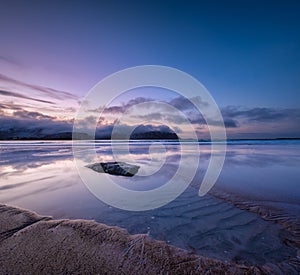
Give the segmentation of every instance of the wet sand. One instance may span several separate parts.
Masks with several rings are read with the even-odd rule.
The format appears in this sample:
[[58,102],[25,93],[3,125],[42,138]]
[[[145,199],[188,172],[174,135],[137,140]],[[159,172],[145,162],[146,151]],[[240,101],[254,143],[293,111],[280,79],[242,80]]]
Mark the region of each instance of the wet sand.
[[276,202],[268,202],[262,201],[248,200],[242,196],[230,193],[223,190],[214,190],[210,192],[213,196],[218,198],[231,204],[240,209],[248,211],[257,214],[265,220],[270,221],[274,223],[279,224],[284,228],[284,232],[282,232],[281,237],[283,242],[288,245],[298,250],[298,257],[300,257],[300,219],[298,215],[292,213],[299,210],[299,205],[289,205],[281,203],[278,203],[278,207],[276,207]]
[[296,262],[294,264],[282,262],[277,265],[271,264],[265,264],[261,266],[251,266],[239,265],[232,262],[228,263],[193,254],[160,241],[154,240],[143,234],[131,235],[126,231],[117,227],[113,227],[91,221],[81,220],[55,220],[50,217],[41,216],[26,210],[5,205],[0,205],[0,269],[3,274],[47,274],[51,273],[78,274],[82,273],[115,274],[232,274],[297,274],[299,266]]
[[205,197],[199,198],[195,189],[189,187],[182,195],[172,202],[158,209],[147,212],[129,212],[111,208],[104,212],[95,216],[96,221],[111,225],[115,225],[127,229],[130,234],[146,233],[154,239],[165,241],[170,244],[199,255],[229,262],[233,261],[239,264],[252,265],[262,265],[267,263],[271,263],[275,264],[297,257],[297,250],[294,246],[284,243],[286,231],[281,225],[265,220],[255,213],[240,209],[233,205],[227,202],[207,194]]

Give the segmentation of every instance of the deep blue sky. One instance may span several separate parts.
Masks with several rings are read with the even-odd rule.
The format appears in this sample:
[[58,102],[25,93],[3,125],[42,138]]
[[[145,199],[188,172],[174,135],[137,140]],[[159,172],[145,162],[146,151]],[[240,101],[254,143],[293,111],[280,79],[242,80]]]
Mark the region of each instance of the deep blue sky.
[[84,96],[88,90],[105,76],[122,69],[136,65],[155,64],[175,67],[188,73],[195,77],[207,87],[220,107],[231,106],[281,108],[300,108],[300,1],[244,1],[101,1],[97,4],[92,1],[29,1],[2,1],[0,12],[0,70],[3,75],[28,83],[70,92],[80,97]]
[[[1,3],[0,19],[1,41],[1,56],[20,64],[35,72],[39,70],[44,71],[40,81],[28,72],[30,81],[36,81],[83,95],[89,88],[104,76],[126,67],[143,64],[158,64],[172,66],[190,73],[207,86],[220,105],[285,106],[299,106],[300,98],[300,49],[300,1],[117,1],[102,1],[98,4],[81,1],[67,1],[63,4],[58,1],[5,1]],[[65,74],[65,79],[58,74]]]

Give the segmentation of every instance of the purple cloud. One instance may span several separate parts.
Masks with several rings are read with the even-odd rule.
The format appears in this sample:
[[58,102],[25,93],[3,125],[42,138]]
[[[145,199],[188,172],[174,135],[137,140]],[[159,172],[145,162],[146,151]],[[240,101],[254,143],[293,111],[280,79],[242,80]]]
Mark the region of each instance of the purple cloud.
[[17,80],[7,76],[0,74],[0,80],[10,83],[14,84],[28,88],[35,90],[57,99],[68,99],[66,98],[73,99],[77,99],[79,98],[75,95],[68,92],[58,90],[51,88],[38,85],[31,84],[21,81]]
[[0,95],[1,95],[19,98],[26,99],[38,102],[52,104],[56,104],[50,101],[44,100],[39,99],[26,96],[19,93],[13,92],[2,90],[0,90]]

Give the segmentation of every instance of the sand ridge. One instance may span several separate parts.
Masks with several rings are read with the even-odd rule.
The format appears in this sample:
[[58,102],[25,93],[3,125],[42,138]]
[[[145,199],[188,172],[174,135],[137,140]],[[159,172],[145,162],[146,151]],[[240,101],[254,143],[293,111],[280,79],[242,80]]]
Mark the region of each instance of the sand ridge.
[[120,228],[85,220],[55,220],[50,217],[45,217],[29,211],[18,208],[0,204],[0,274],[7,274],[90,274],[211,274],[282,274],[281,267],[289,274],[296,274],[296,270],[290,265],[275,266],[267,264],[261,267],[238,265],[234,263],[227,263],[193,254],[160,241],[154,240],[143,234],[131,235],[125,230]]

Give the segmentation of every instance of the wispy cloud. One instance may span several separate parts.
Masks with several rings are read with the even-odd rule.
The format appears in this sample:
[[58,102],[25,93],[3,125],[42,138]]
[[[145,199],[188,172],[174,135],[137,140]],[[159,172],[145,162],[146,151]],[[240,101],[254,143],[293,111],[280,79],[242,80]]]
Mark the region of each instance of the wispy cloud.
[[238,128],[240,126],[239,122],[230,118],[225,118],[224,120],[224,124],[226,128]]
[[49,101],[35,98],[29,97],[25,95],[18,93],[9,91],[1,90],[0,91],[0,95],[1,95],[19,98],[26,99],[38,102],[52,104],[56,104],[53,102]]
[[126,103],[124,103],[121,105],[112,106],[105,108],[104,113],[109,114],[120,114],[125,112],[132,107],[142,103],[154,101],[152,100],[154,99],[142,97],[138,97],[130,100]]
[[0,74],[0,81],[4,81],[9,83],[21,86],[32,89],[47,95],[53,98],[60,99],[73,99],[77,100],[78,98],[77,96],[71,93],[64,91],[58,90],[51,88],[33,84],[31,84],[12,78],[2,74]]
[[202,100],[200,96],[194,97],[190,99],[186,98],[182,96],[179,96],[173,99],[168,102],[167,103],[171,105],[177,109],[182,111],[186,110],[190,110],[195,109],[195,107],[191,100],[196,102],[197,104],[200,108],[204,108],[209,107],[209,103],[205,101]]
[[[208,121],[206,121],[201,113],[197,109],[189,100],[185,98],[180,98],[178,97],[168,102],[163,102],[166,104],[158,104],[153,102],[153,104],[147,104],[147,110],[143,109],[143,104],[140,111],[141,112],[135,112],[139,114],[133,114],[129,117],[142,121],[160,121],[169,122],[173,124],[184,125],[189,122],[194,125],[202,125],[209,124],[213,126],[221,126],[221,122],[211,117],[207,117]],[[225,127],[230,128],[235,128],[239,127],[239,122],[236,120],[228,117],[224,117],[224,123]],[[174,113],[173,108],[168,107],[170,105],[179,111]],[[153,113],[148,111],[154,109]],[[202,103],[207,107],[206,103]]]
[[14,111],[13,114],[14,118],[24,119],[28,119],[43,120],[55,120],[55,118],[38,112],[33,112],[22,110],[18,110],[20,111]]
[[42,135],[53,134],[64,132],[72,130],[72,122],[56,120],[55,118],[49,117],[39,113],[31,112],[18,111],[14,112],[13,116],[0,116],[0,139],[9,139],[17,137],[24,137],[22,138],[32,137],[36,138]]
[[0,100],[3,107],[6,114],[11,114],[14,110],[19,109],[32,112],[38,112],[62,119],[69,119],[73,117],[79,105],[77,96],[70,93],[36,85],[26,83],[12,78],[2,74],[0,74]]
[[222,113],[225,118],[237,119],[248,120],[246,121],[257,122],[270,122],[279,121],[287,119],[291,119],[295,120],[296,119],[300,119],[300,109],[294,109],[288,108],[284,109],[274,108],[246,108],[233,106],[229,106],[227,107],[222,109]]
[[18,104],[10,103],[0,103],[0,110],[5,111],[3,110],[8,110],[12,111],[17,110],[23,110],[23,106]]
[[[132,107],[143,103],[149,103],[148,107],[151,107],[151,102],[155,103],[155,107],[157,107],[157,102],[160,102],[168,104],[181,111],[196,110],[196,108],[192,102],[188,99],[182,96],[178,96],[168,101],[158,101],[152,98],[140,97],[135,98],[130,100],[126,103],[124,103],[120,105],[116,105],[105,108],[104,113],[116,114],[120,114],[125,112]],[[209,104],[201,99],[202,98],[198,96],[193,98],[192,99],[197,102],[198,106],[202,107],[204,108],[209,106]],[[93,112],[98,112],[102,110],[101,107],[100,109],[95,109],[89,111]]]
[[16,60],[10,57],[5,57],[7,56],[0,55],[0,61],[11,64],[17,66],[21,65],[20,64],[20,63],[16,61]]

